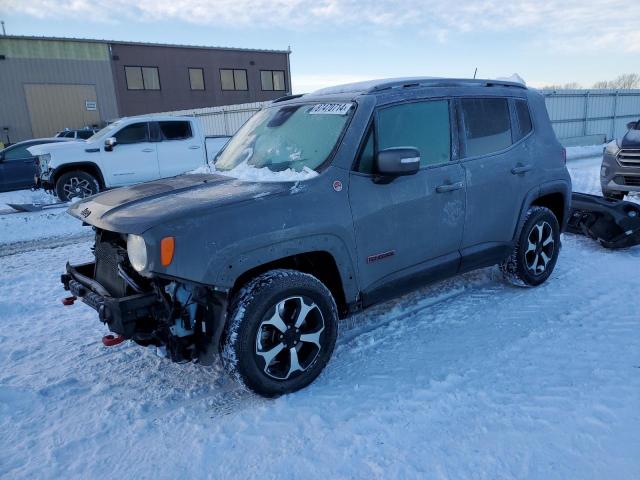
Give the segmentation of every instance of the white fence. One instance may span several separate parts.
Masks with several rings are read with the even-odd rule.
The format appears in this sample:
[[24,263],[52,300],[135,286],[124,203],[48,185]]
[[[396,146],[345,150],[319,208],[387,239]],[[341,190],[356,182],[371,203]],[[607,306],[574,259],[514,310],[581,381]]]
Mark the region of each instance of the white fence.
[[[545,98],[547,109],[557,136],[564,145],[584,145],[600,143],[623,135],[627,130],[626,126],[628,122],[640,119],[640,90],[573,90],[541,91]],[[164,112],[173,115],[189,115],[199,118],[205,135],[233,135],[252,115],[270,102],[257,102],[235,105],[169,112]]]
[[600,89],[596,90],[573,90],[541,91],[545,98],[546,106],[556,135],[566,146],[599,143],[622,136],[627,130],[627,123],[640,119],[640,90],[621,90]]
[[260,110],[263,106],[268,105],[270,101],[265,102],[260,102],[196,109],[167,112],[163,112],[164,114],[194,116],[198,118],[204,133],[206,136],[225,135],[232,135],[256,112]]

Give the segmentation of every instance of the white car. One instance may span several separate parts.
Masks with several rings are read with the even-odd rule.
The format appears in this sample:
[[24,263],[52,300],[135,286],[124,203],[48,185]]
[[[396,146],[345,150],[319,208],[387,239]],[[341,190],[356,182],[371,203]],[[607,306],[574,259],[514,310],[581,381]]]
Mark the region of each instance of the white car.
[[[207,147],[197,119],[190,117],[148,115],[122,118],[102,129],[85,141],[80,141],[32,147],[28,150],[38,158],[38,172],[35,179],[36,186],[54,191],[60,200],[66,201],[77,196],[83,198],[105,189],[144,182],[178,175],[205,165],[207,161]],[[218,150],[223,147],[223,141],[206,143],[219,145]],[[208,152],[212,158],[217,152]]]

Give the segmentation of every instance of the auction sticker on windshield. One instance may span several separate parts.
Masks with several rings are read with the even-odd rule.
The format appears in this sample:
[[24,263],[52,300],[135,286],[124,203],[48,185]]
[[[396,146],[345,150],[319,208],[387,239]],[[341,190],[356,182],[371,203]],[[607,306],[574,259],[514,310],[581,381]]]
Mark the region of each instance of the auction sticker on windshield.
[[314,105],[307,113],[314,115],[320,114],[343,115],[347,114],[352,105],[351,103],[325,103]]

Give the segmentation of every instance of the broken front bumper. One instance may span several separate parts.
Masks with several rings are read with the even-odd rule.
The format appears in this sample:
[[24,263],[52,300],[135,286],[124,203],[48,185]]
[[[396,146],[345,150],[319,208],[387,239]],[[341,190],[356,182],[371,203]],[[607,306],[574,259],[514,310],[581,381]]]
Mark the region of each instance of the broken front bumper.
[[570,233],[581,234],[588,236],[596,240],[606,248],[624,248],[640,244],[640,205],[631,202],[611,200],[598,196],[580,193],[573,193],[570,216],[566,231]]
[[61,275],[61,281],[65,289],[69,291],[98,312],[99,320],[108,325],[110,331],[131,339],[141,323],[147,323],[164,307],[154,292],[138,294],[117,298],[110,295],[106,288],[94,280],[95,262],[72,266],[67,263],[66,268],[66,274]]

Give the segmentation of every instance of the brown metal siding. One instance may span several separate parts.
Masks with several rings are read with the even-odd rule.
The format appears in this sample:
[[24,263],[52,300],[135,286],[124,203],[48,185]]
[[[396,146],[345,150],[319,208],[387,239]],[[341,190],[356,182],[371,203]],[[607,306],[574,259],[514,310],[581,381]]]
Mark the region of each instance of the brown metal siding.
[[[290,90],[290,75],[288,69],[288,53],[232,50],[223,50],[125,44],[111,44],[112,66],[119,112],[124,116],[149,113],[263,101],[274,99],[284,95]],[[146,90],[127,90],[124,66],[147,66],[158,67],[161,87],[160,91]],[[220,68],[239,69],[247,69],[248,91],[224,91],[220,88]],[[261,91],[260,70],[284,70],[287,91]],[[204,69],[205,91],[190,90],[188,67]]]

